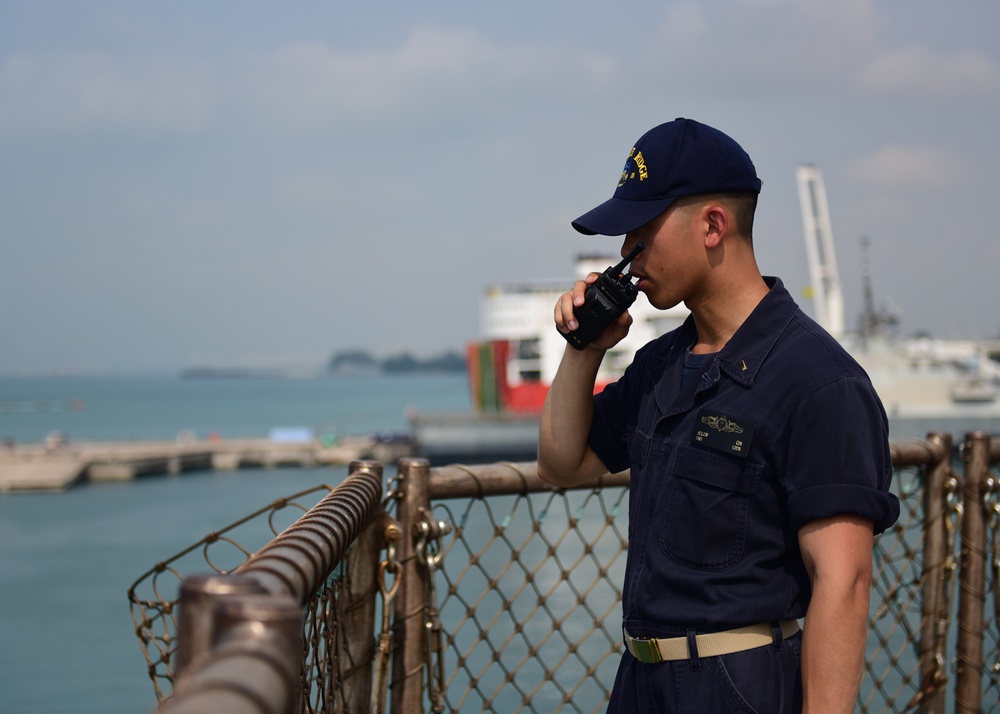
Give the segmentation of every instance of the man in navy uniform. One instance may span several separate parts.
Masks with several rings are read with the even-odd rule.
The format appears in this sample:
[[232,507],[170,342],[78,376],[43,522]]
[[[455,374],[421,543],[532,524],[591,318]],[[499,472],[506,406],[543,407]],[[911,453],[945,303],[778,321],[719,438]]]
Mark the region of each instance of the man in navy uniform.
[[[539,476],[556,485],[568,486],[630,468],[629,552],[622,596],[625,645],[608,712],[800,712],[853,712],[863,672],[874,536],[894,524],[900,508],[889,490],[892,473],[886,414],[866,374],[838,343],[799,309],[779,279],[761,276],[753,251],[752,225],[761,183],[747,153],[728,135],[694,120],[678,119],[650,129],[632,148],[614,196],[572,223],[583,234],[624,235],[623,257],[642,241],[646,247],[632,260],[630,274],[654,308],[667,309],[683,302],[692,313],[683,326],[644,345],[619,381],[592,394],[602,356],[627,334],[632,319],[626,311],[582,351],[568,345],[542,411],[538,455]],[[555,324],[564,334],[578,327],[574,311],[597,276],[593,273],[562,296],[555,307]]]

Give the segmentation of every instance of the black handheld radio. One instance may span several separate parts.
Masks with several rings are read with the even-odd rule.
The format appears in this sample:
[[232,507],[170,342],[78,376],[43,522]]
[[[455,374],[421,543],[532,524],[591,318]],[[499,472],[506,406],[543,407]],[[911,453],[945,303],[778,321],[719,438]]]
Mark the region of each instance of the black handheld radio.
[[605,270],[594,284],[586,290],[584,304],[573,311],[579,326],[576,330],[566,333],[560,332],[571,345],[578,350],[584,350],[602,330],[632,305],[637,298],[638,292],[631,279],[624,274],[624,268],[640,252],[646,247],[643,243],[639,243],[620,263]]

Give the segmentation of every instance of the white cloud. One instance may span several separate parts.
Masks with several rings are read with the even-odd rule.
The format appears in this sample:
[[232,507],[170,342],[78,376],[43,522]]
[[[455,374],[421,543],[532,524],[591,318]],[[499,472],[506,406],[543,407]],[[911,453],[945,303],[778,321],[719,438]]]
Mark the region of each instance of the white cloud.
[[659,39],[668,46],[676,44],[687,45],[695,45],[708,29],[709,25],[703,7],[694,2],[681,2],[672,5],[668,8],[659,34]]
[[591,94],[591,87],[609,84],[615,73],[615,64],[601,55],[582,55],[561,48],[536,48],[494,45],[477,31],[425,26],[413,29],[403,44],[386,52],[342,52],[320,43],[290,44],[269,55],[249,58],[237,71],[240,89],[255,110],[281,123],[302,126],[360,126],[418,122],[433,117],[450,126],[471,116],[487,117],[517,103],[549,100],[576,101]]
[[881,55],[868,64],[858,76],[858,85],[865,91],[876,94],[889,93],[908,94],[929,99],[938,99],[964,97],[971,98],[984,95],[996,96],[1000,91],[1000,71],[991,58],[981,52],[969,51],[951,55],[937,53],[923,46],[912,46]]
[[215,83],[209,70],[201,65],[165,57],[117,57],[100,51],[71,54],[10,56],[0,66],[0,128],[10,130],[43,130],[66,131],[97,128],[124,129],[141,132],[193,133],[201,130],[214,119],[216,108]]
[[612,86],[617,64],[605,55],[580,53],[562,46],[510,46],[493,43],[476,30],[438,26],[415,27],[401,44],[385,51],[340,51],[325,43],[288,43],[269,53],[234,52],[218,60],[184,59],[156,54],[117,54],[101,51],[66,54],[10,56],[0,66],[0,129],[66,131],[106,129],[169,134],[201,132],[225,117],[247,125],[263,121],[271,127],[357,127],[420,123],[454,126],[472,117],[489,120],[525,103],[582,102],[603,87]]
[[[777,24],[774,29],[780,32],[794,28],[800,34],[799,39],[804,41],[800,46],[804,48],[822,49],[838,56],[851,48],[873,45],[880,17],[872,0],[840,0],[834,3],[827,0],[742,0],[751,5],[779,8],[788,18],[789,22]],[[785,46],[787,39],[775,37],[775,41]]]
[[217,230],[224,222],[226,216],[223,210],[214,202],[203,199],[195,199],[182,206],[178,213],[177,220],[177,226],[179,230],[190,231],[203,231],[207,229]]
[[303,173],[287,176],[279,181],[277,187],[277,198],[279,205],[300,209],[316,210],[327,213],[338,202],[343,192],[343,186],[338,177],[327,171],[317,171],[309,173]]
[[849,165],[848,170],[853,179],[866,184],[889,188],[932,188],[953,185],[961,179],[964,172],[961,162],[953,156],[939,149],[931,147],[911,147],[894,145],[885,147],[874,153],[856,160]]
[[871,0],[738,0],[734,2],[706,4],[689,0],[670,5],[664,12],[649,49],[650,68],[663,68],[672,86],[687,83],[703,92],[706,87],[728,90],[788,92],[801,89],[813,90],[840,83],[875,46],[879,19]]

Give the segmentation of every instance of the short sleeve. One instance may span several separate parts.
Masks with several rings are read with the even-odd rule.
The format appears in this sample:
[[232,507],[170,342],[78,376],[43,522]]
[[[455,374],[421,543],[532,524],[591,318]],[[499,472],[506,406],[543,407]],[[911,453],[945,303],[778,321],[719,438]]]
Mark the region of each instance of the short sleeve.
[[608,469],[610,473],[617,473],[625,470],[629,467],[627,402],[623,397],[627,390],[627,376],[623,376],[620,380],[605,387],[602,392],[594,396],[594,414],[588,440],[591,448]]
[[786,427],[787,466],[785,472],[790,524],[795,531],[813,520],[841,515],[852,515],[872,520],[877,534],[883,532],[895,522],[899,514],[899,501],[890,489],[893,470],[889,448],[887,417],[873,388],[866,380],[845,376],[818,388],[804,398],[793,412]]
[[617,473],[630,468],[629,442],[638,418],[638,414],[642,398],[641,393],[643,385],[651,380],[655,381],[662,366],[663,345],[669,345],[670,334],[640,348],[620,379],[606,386],[603,391],[594,396],[594,414],[588,440],[589,445],[611,473]]

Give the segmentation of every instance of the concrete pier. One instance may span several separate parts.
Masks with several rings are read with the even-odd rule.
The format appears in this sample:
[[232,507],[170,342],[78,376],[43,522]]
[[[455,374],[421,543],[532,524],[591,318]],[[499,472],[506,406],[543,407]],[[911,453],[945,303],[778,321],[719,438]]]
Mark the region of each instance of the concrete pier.
[[350,461],[406,454],[387,454],[380,450],[382,445],[367,437],[348,437],[331,446],[312,440],[305,442],[282,442],[265,438],[196,440],[180,442],[86,442],[62,444],[54,448],[41,444],[30,444],[0,447],[0,492],[62,491],[82,481],[102,482],[131,480],[140,476],[198,471],[293,466],[347,465]]
[[9,491],[61,491],[80,480],[86,467],[79,458],[68,457],[39,460],[10,461],[0,456],[0,492]]

